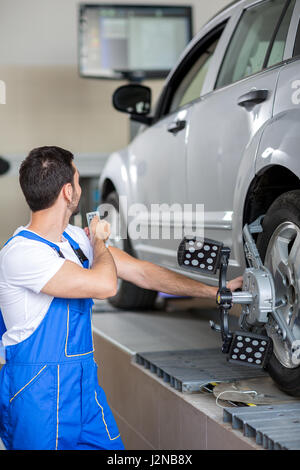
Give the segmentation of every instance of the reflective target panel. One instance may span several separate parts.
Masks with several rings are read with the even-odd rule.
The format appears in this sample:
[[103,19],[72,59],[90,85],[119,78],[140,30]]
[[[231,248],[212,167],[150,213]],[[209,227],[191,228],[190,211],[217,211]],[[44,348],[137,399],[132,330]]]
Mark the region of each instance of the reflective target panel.
[[272,341],[266,336],[251,333],[239,331],[234,333],[228,357],[230,363],[231,362],[242,363],[246,365],[258,367],[264,367],[268,361],[270,354],[272,351]]
[[191,238],[185,237],[181,242],[178,248],[177,257],[179,265],[185,268],[201,271],[206,273],[215,274],[219,266],[220,258],[220,254],[223,244],[214,240],[206,239],[202,239],[195,237]]

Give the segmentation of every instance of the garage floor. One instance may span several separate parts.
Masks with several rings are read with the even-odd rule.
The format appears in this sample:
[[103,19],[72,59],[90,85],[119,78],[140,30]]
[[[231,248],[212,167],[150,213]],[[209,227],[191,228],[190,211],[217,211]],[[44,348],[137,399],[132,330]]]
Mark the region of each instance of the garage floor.
[[[147,312],[133,312],[121,311],[112,307],[104,301],[95,301],[93,324],[96,330],[101,324],[101,331],[117,342],[133,352],[140,351],[175,350],[179,349],[202,348],[216,347],[220,346],[220,336],[212,330],[209,325],[209,319],[218,320],[218,313],[210,307],[209,301],[205,304],[203,309],[196,309],[197,305],[191,301],[177,299],[167,303],[167,309]],[[187,304],[190,309],[182,310]]]
[[99,367],[99,380],[104,389],[119,426],[126,449],[245,449],[260,449],[253,440],[244,437],[240,431],[233,430],[230,425],[223,423],[223,411],[213,394],[205,393],[195,393],[191,394],[179,392],[150,371],[135,363],[134,358],[135,353],[141,351],[155,351],[215,348],[221,345],[220,335],[210,329],[208,319],[219,319],[213,304],[190,300],[175,299],[168,302],[164,309],[150,312],[132,312],[118,311],[105,302],[96,302],[94,310],[93,319],[95,350],[95,357]]

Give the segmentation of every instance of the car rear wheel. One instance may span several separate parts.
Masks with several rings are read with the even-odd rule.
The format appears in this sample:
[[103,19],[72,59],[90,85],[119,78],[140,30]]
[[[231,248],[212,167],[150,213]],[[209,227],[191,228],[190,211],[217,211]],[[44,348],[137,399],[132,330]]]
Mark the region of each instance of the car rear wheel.
[[[118,278],[118,287],[116,295],[107,300],[114,306],[121,309],[132,310],[146,310],[154,308],[155,301],[157,296],[157,292],[152,290],[141,288],[127,281]],[[127,238],[123,238],[112,240],[112,245],[113,245],[123,250],[130,255],[135,257],[135,254],[127,232]],[[113,191],[105,199],[104,203],[113,205],[117,215],[119,217],[119,198],[117,192]],[[112,233],[114,230],[112,221],[107,218],[106,220],[112,224]]]
[[[294,190],[286,193],[277,198],[269,208],[263,220],[263,231],[257,239],[257,247],[265,265],[273,275],[275,286],[277,310],[288,324],[296,340],[300,341],[300,315],[299,311],[300,303],[300,190]],[[282,390],[293,396],[300,396],[300,368],[299,363],[293,354],[291,346],[284,340],[278,327],[270,315],[266,328],[267,334],[273,339],[273,353],[267,368],[270,375]]]

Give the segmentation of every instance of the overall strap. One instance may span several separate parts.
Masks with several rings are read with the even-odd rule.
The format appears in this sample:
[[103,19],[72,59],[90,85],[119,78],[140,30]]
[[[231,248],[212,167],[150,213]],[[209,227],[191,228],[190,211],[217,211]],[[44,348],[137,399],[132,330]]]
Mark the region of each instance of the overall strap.
[[[57,251],[58,255],[63,258],[65,258],[59,247],[54,243],[38,235],[33,232],[26,230],[22,230],[9,239],[4,246],[13,238],[17,236],[22,236],[29,239],[39,241],[46,244]],[[84,254],[81,249],[78,243],[74,240],[65,232],[63,232],[63,236],[67,239],[71,247],[75,253],[77,257],[83,266],[83,267],[88,268],[89,264],[88,258]]]
[[[58,255],[63,258],[65,258],[59,247],[54,243],[48,240],[41,237],[33,232],[26,230],[22,230],[13,236],[6,242],[4,246],[10,242],[14,238],[17,236],[22,236],[25,238],[38,241],[46,244],[52,248],[57,251]],[[89,268],[89,263],[88,259],[84,254],[80,248],[78,243],[74,240],[65,232],[63,232],[63,236],[67,239],[70,245],[84,268]],[[3,335],[6,331],[6,327],[3,318],[1,310],[0,311],[0,357],[1,355],[1,350],[2,346],[1,341]]]
[[1,310],[0,311],[0,342],[1,340],[3,335],[6,331],[7,330],[4,322]]
[[[55,249],[60,257],[64,258],[64,257],[60,250],[58,246],[51,242],[43,238],[32,232],[26,230],[22,230],[10,238],[9,239],[4,245],[5,246],[14,238],[17,236],[22,236],[29,239],[39,241],[44,243]],[[1,310],[0,311],[0,342],[4,333],[5,333],[7,329],[6,328]],[[0,343],[0,348],[1,348],[1,344]]]
[[[64,258],[64,256],[57,245],[30,231],[26,230],[22,230],[15,235],[16,236],[22,236],[25,238],[33,240],[39,241],[46,244],[52,248],[56,250],[60,257]],[[9,241],[12,239],[8,240]]]
[[83,266],[83,267],[87,268],[89,267],[89,263],[88,259],[85,255],[81,249],[79,245],[67,232],[63,232],[63,236],[67,239],[73,250]]
[[[31,240],[35,240],[44,243],[52,248],[57,251],[58,255],[62,258],[64,258],[64,256],[57,245],[51,242],[45,238],[41,237],[35,233],[28,230],[22,230],[16,234],[15,237],[18,236],[28,238]],[[63,236],[67,239],[72,249],[85,269],[89,267],[89,260],[85,255],[76,241],[71,238],[69,234],[63,231]]]

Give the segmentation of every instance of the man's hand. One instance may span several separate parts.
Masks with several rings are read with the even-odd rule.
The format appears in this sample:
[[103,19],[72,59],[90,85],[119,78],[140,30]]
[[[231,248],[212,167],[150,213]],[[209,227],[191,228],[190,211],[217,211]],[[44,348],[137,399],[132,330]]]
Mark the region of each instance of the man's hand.
[[236,278],[235,278],[230,281],[228,281],[227,286],[231,291],[234,291],[238,289],[241,289],[243,285],[243,278],[244,277],[240,276]]
[[105,241],[109,238],[110,234],[110,224],[106,221],[101,219],[101,221],[96,215],[92,220],[89,227],[84,229],[91,242],[92,246],[94,247],[96,241],[100,239],[101,240]]
[[59,270],[42,289],[42,292],[55,297],[74,298],[92,298],[103,299],[114,296],[117,290],[117,273],[115,264],[112,256],[103,243],[107,240],[110,234],[110,226],[108,222],[99,219],[98,217],[94,217],[90,224],[90,228],[85,230],[91,242],[93,250],[93,263],[91,269],[86,269],[67,259]]

